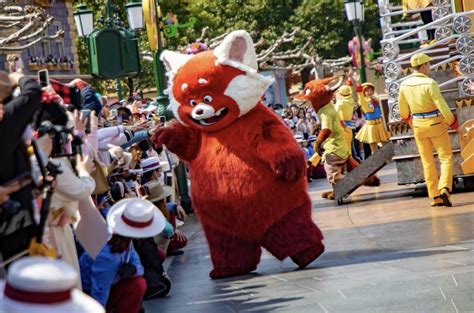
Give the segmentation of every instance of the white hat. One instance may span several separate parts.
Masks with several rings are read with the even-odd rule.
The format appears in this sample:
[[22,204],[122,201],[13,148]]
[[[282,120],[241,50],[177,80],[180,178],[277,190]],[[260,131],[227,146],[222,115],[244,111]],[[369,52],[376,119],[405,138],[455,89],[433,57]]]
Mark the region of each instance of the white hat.
[[157,107],[158,106],[152,105],[150,105],[145,108],[141,108],[139,109],[140,113],[150,113],[156,111]]
[[143,173],[146,173],[154,170],[161,169],[161,160],[157,157],[152,157],[145,159],[141,160],[141,167],[143,171]]
[[113,233],[131,238],[145,238],[152,237],[162,232],[165,227],[165,218],[158,208],[149,201],[138,198],[128,198],[120,201],[113,205],[110,210],[107,217],[107,222]]
[[78,279],[78,275],[75,269],[64,261],[58,260],[54,260],[42,257],[25,257],[13,263],[8,272],[7,281],[0,281],[0,313],[23,313],[27,312],[36,313],[101,313],[106,311],[97,301],[75,288]]
[[305,141],[303,136],[299,135],[295,135],[294,137],[297,142],[300,143],[304,142]]

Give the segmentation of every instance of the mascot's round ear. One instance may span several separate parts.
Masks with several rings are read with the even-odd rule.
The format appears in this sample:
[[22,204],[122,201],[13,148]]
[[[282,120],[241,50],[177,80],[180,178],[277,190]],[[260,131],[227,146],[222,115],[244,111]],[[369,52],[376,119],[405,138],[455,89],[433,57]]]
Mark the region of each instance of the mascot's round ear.
[[327,81],[326,88],[329,92],[330,91],[334,92],[341,87],[344,82],[344,77],[342,76],[337,76],[330,78],[326,79]]
[[232,32],[224,38],[223,42],[219,46],[214,49],[214,54],[217,58],[219,63],[227,64],[236,67],[241,68],[241,64],[248,68],[248,67],[254,70],[258,70],[257,58],[253,42],[249,34],[244,29]]
[[182,54],[167,50],[166,50],[161,53],[160,58],[163,62],[168,72],[170,72],[174,74],[176,74],[180,67],[182,67],[188,60],[192,58],[192,55],[190,55]]

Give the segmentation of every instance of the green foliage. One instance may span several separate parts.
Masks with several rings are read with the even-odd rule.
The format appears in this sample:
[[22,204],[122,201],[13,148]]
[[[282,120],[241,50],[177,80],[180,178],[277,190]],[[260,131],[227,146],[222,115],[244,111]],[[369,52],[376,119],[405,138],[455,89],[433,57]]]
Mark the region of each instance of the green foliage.
[[[170,39],[166,39],[166,48],[174,50],[194,41],[201,35],[202,28],[206,26],[210,27],[209,38],[213,38],[230,30],[245,29],[251,33],[255,38],[263,36],[267,41],[267,46],[285,32],[299,26],[302,30],[294,42],[286,48],[293,48],[306,42],[309,36],[313,38],[313,45],[319,55],[324,58],[338,58],[348,54],[347,43],[354,35],[351,23],[347,21],[344,8],[343,0],[196,0],[182,1],[170,0],[160,0],[162,12],[166,19],[167,12],[173,12],[177,17],[180,24],[187,22],[190,17],[197,17],[197,22],[194,29],[180,29],[177,37]],[[365,0],[365,21],[363,27],[364,38],[372,38],[375,45],[374,49],[379,49],[378,42],[381,35],[379,24],[379,14],[376,0]],[[139,78],[134,80],[134,89],[150,88],[155,85],[153,77],[153,63],[142,61],[142,72]],[[105,11],[105,3],[92,0],[84,0],[89,8],[94,10],[96,21]],[[88,72],[86,48],[83,44],[80,48],[81,68],[82,72]],[[140,51],[149,51],[146,33],[144,29],[140,34]],[[128,0],[111,0],[118,6],[122,20],[126,21],[124,6]],[[98,89],[103,91],[104,83],[99,83]]]
[[[298,36],[296,43],[301,44],[305,42],[308,37],[312,37],[318,55],[324,58],[337,58],[342,57],[348,54],[347,45],[348,41],[352,39],[354,35],[351,23],[347,21],[343,1],[341,0],[304,0],[299,7],[295,10],[295,14],[290,18],[288,25],[301,27],[302,31]],[[364,38],[373,38],[377,43],[380,36],[378,7],[375,2],[365,0],[365,20],[363,30]]]

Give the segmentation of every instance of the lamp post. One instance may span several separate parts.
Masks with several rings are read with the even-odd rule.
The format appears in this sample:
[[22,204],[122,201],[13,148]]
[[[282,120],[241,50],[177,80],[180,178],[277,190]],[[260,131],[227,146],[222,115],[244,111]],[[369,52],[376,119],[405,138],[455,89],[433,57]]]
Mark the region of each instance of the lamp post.
[[159,7],[159,0],[154,1],[156,16],[156,24],[158,28],[158,33],[157,40],[158,48],[154,55],[153,62],[154,70],[154,74],[157,88],[157,92],[158,112],[160,116],[165,116],[168,118],[171,116],[166,116],[166,112],[169,101],[169,97],[163,93],[166,87],[165,72],[166,74],[165,68],[163,62],[159,58],[163,50],[163,45],[161,33],[161,29],[162,17],[160,13],[161,11]]
[[361,25],[364,20],[364,7],[363,0],[345,0],[344,3],[347,16],[348,20],[353,23],[354,31],[359,40],[360,58],[360,77],[361,83],[365,83],[367,80],[366,71],[366,67],[364,54],[363,41],[361,31]]
[[[73,14],[79,36],[85,39],[88,48],[90,71],[93,76],[100,79],[115,79],[118,97],[122,100],[123,94],[120,78],[136,76],[140,71],[140,61],[138,51],[138,40],[133,32],[143,27],[143,16],[141,13],[141,3],[137,0],[131,0],[125,7],[130,30],[124,28],[123,23],[118,16],[118,8],[109,0],[106,1],[105,19],[100,19],[99,23],[103,27],[94,28],[93,13],[86,5],[81,4],[77,6],[77,10]],[[108,55],[110,52],[110,59]]]
[[148,36],[148,40],[150,48],[153,53],[153,64],[154,74],[157,90],[157,99],[158,107],[157,111],[160,116],[164,116],[168,119],[172,118],[172,113],[166,109],[170,100],[164,92],[166,88],[166,73],[164,65],[159,58],[163,50],[164,46],[162,39],[162,35],[168,38],[172,38],[178,36],[178,29],[181,29],[193,27],[196,21],[194,17],[190,18],[188,23],[180,24],[176,22],[168,24],[169,23],[163,23],[163,17],[160,10],[160,0],[143,0],[143,8]]
[[[166,85],[165,67],[163,63],[159,58],[163,50],[162,33],[169,38],[176,36],[178,28],[185,28],[192,27],[196,20],[192,17],[189,23],[178,25],[166,25],[162,26],[163,17],[161,15],[159,0],[144,0],[143,4],[150,47],[154,53],[153,58],[154,77],[157,89],[157,112],[159,116],[164,116],[168,119],[172,117],[172,113],[166,109],[169,103],[169,98],[164,92]],[[192,204],[188,192],[187,178],[186,169],[184,163],[180,161],[175,171],[176,175],[181,204],[188,213],[192,212]]]

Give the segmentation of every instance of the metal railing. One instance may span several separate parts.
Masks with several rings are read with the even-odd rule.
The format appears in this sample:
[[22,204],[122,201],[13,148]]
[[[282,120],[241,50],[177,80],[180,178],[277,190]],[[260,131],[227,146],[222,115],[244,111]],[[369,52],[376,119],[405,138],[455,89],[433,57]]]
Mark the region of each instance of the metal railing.
[[440,89],[441,89],[450,85],[457,82],[465,80],[467,78],[469,78],[474,79],[474,76],[470,75],[466,75],[464,76],[459,76],[447,81],[440,84],[439,85]]
[[[432,44],[427,46],[421,47],[417,49],[412,52],[400,55],[397,59],[393,60],[393,62],[400,62],[404,61],[408,59],[413,55],[417,53],[427,52],[428,51],[432,52],[436,47],[444,45],[446,43],[448,43],[454,39],[456,39],[460,37],[465,36],[465,34],[454,34],[450,36],[443,39]],[[472,31],[469,36],[473,36],[474,34]]]
[[410,37],[415,35],[421,31],[427,30],[444,23],[445,22],[449,21],[450,19],[455,18],[461,16],[470,15],[474,15],[474,10],[470,11],[455,13],[450,14],[423,26],[420,27],[412,30],[405,34],[395,38],[385,39],[382,40],[381,43],[382,44],[387,42],[396,43],[404,39],[406,39]]
[[394,16],[403,15],[404,13],[409,14],[422,13],[420,12],[430,11],[437,8],[451,8],[451,6],[449,5],[444,5],[446,6],[433,7],[429,7],[421,9],[409,10],[405,11],[401,10],[383,14],[379,15],[383,18],[384,17],[390,17]]

